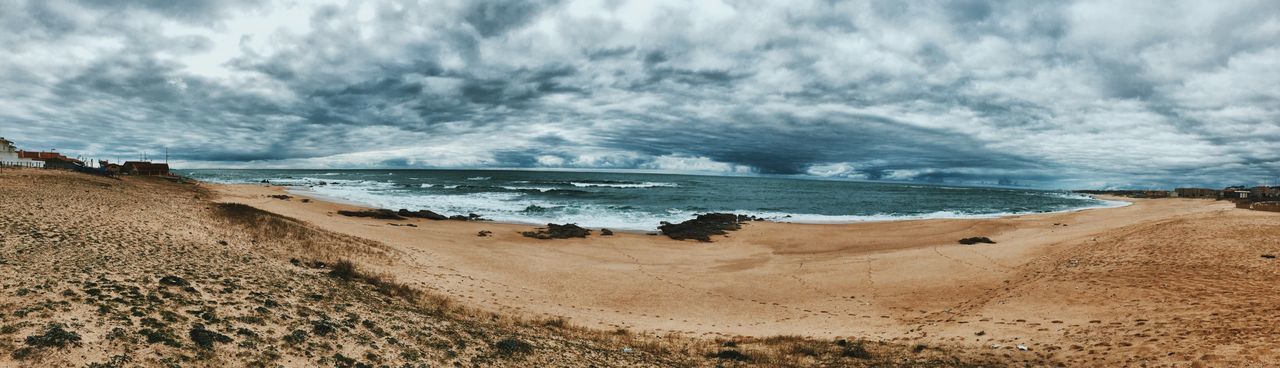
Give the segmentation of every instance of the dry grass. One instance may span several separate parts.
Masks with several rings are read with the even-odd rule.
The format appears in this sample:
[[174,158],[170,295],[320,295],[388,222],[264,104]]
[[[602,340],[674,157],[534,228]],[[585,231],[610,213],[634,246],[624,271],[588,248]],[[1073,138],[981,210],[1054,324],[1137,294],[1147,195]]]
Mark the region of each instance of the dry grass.
[[236,203],[217,203],[212,207],[215,217],[243,230],[228,235],[247,234],[250,238],[250,242],[255,244],[267,240],[284,245],[284,249],[266,249],[281,258],[335,259],[364,258],[373,261],[390,261],[389,249],[386,245],[365,239],[319,230],[300,220],[266,211],[248,205]]
[[[355,258],[386,261],[388,248],[383,244],[317,229],[302,221],[268,212],[244,204],[220,203],[215,206],[216,214],[229,224],[245,229],[252,238],[273,244],[284,244],[287,249],[271,251],[279,256],[330,261],[305,263],[326,267],[328,275],[341,281],[366,285],[386,296],[402,299],[429,312],[464,324],[489,326],[512,331],[546,331],[560,336],[587,340],[622,351],[641,352],[689,366],[796,367],[833,366],[970,366],[948,355],[944,349],[932,349],[927,352],[915,352],[910,346],[878,342],[835,340],[820,340],[797,336],[780,336],[764,338],[738,338],[730,340],[714,340],[694,338],[677,334],[654,335],[623,330],[604,330],[574,325],[564,317],[534,318],[494,313],[470,308],[453,306],[449,297],[428,292],[397,281],[391,275],[368,271]],[[504,356],[513,357],[527,353],[530,348],[518,335],[503,339],[493,347]],[[522,338],[539,338],[536,334]]]

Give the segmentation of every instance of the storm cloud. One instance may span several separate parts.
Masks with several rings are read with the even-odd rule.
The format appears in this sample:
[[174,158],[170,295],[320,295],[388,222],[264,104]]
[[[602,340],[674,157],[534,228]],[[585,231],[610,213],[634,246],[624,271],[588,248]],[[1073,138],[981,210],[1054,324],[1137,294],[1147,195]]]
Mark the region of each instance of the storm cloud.
[[892,1],[338,1],[331,2],[147,1],[0,1],[0,134],[29,149],[51,149],[86,158],[131,158],[168,149],[177,167],[418,168],[502,167],[646,170],[971,183],[1005,180],[1046,187],[1134,187],[1270,183],[1280,172],[1280,8],[1267,1],[1082,2]]

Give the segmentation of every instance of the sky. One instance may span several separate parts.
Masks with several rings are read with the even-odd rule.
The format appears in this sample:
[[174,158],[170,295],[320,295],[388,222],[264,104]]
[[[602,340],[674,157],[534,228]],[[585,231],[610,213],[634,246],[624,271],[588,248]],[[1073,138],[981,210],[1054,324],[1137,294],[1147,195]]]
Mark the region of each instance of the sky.
[[1026,185],[1061,188],[1131,188],[1271,183],[1280,173],[1280,7],[1273,1],[620,1],[239,1],[235,0],[45,1],[0,0],[0,134],[24,148],[98,159],[161,158],[166,147],[176,168],[463,168],[616,169],[744,175],[792,175],[847,179],[974,183],[1009,180]]

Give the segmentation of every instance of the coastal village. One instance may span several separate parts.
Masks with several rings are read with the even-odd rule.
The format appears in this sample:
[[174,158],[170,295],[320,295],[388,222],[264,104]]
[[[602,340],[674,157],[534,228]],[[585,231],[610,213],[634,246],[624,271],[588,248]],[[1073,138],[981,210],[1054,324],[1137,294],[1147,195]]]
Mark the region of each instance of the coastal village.
[[120,163],[112,163],[106,160],[87,163],[79,159],[68,157],[57,152],[31,151],[19,150],[12,141],[0,137],[0,166],[37,168],[69,170],[91,174],[113,177],[121,175],[150,176],[175,177],[170,171],[168,163],[158,163],[147,160],[127,161]]

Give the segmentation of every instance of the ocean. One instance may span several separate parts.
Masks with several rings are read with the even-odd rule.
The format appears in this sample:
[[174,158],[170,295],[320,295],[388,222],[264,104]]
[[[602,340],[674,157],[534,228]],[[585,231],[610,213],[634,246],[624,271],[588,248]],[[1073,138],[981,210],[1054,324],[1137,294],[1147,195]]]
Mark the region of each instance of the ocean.
[[942,218],[978,218],[1119,206],[1125,203],[1106,201],[1068,192],[1027,189],[805,179],[783,177],[711,176],[635,173],[488,170],[186,170],[179,173],[203,181],[218,183],[258,183],[264,180],[289,187],[292,192],[380,208],[417,210],[426,209],[447,215],[475,213],[499,222],[538,224],[573,223],[586,227],[644,231],[656,229],[661,221],[680,222],[700,213],[727,212],[752,215],[779,222],[810,223],[831,223]]

